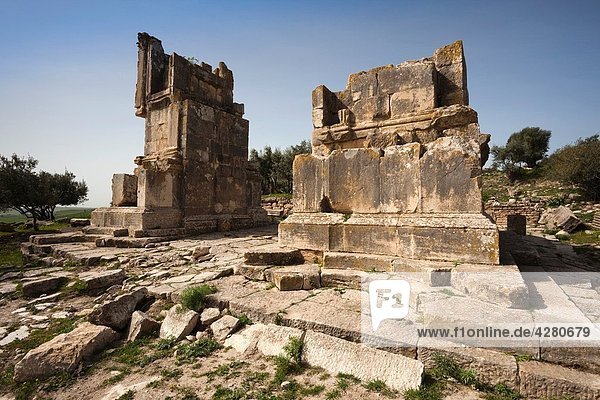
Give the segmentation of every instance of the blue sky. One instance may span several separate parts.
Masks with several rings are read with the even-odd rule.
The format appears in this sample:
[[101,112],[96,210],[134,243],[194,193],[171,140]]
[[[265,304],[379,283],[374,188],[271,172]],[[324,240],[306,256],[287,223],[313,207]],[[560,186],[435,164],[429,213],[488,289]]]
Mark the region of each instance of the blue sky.
[[266,145],[285,147],[311,137],[311,90],[321,83],[333,90],[343,90],[349,73],[430,56],[436,48],[462,38],[465,46],[471,106],[478,111],[482,131],[491,133],[493,144],[503,144],[511,133],[530,125],[552,130],[551,151],[574,140],[600,132],[600,21],[600,1],[294,1],[213,1],[0,1],[0,81],[0,154],[30,154],[40,161],[39,167],[52,172],[68,169],[87,181],[90,188],[88,206],[101,206],[110,203],[110,181],[113,173],[133,171],[133,158],[143,152],[143,120],[134,116],[133,102],[136,68],[136,33],[143,30],[161,39],[166,51],[194,57],[215,66],[222,60],[235,72],[235,100],[246,104],[246,116],[250,121],[250,146],[258,149]]

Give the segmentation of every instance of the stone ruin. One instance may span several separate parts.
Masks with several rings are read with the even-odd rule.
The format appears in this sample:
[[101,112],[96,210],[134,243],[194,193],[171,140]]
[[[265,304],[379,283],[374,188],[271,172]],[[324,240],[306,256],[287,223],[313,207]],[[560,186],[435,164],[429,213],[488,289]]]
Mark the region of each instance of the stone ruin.
[[248,162],[248,143],[249,121],[243,118],[245,105],[233,102],[233,74],[222,61],[214,71],[211,66],[204,63],[196,64],[177,54],[166,55],[159,39],[141,32],[138,36],[138,60],[135,99],[135,115],[145,119],[145,134],[144,155],[135,158],[136,167],[133,174],[114,174],[112,182],[112,207],[95,209],[92,215],[90,232],[138,237],[175,235],[242,228],[264,224],[267,214],[262,210],[260,200],[260,177],[256,169]]
[[317,251],[377,254],[412,259],[437,260],[485,264],[499,264],[499,235],[497,227],[483,212],[481,193],[481,171],[488,157],[490,135],[480,133],[477,114],[468,104],[466,66],[462,42],[458,41],[435,51],[433,57],[380,67],[350,75],[346,89],[334,93],[321,84],[312,93],[313,116],[312,154],[297,156],[294,162],[294,213],[279,225],[280,244]]

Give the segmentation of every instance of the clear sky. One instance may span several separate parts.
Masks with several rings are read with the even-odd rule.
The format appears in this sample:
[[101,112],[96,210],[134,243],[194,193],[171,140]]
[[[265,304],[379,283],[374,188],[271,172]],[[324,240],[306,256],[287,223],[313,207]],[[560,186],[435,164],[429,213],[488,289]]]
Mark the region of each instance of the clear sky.
[[0,1],[0,6],[0,154],[29,154],[38,159],[40,168],[58,173],[66,168],[89,183],[89,206],[109,205],[111,174],[133,171],[133,157],[143,153],[143,120],[134,116],[133,102],[137,52],[137,31],[145,31],[161,39],[166,52],[195,57],[216,67],[222,59],[235,74],[235,101],[246,103],[246,116],[250,121],[250,146],[258,149],[268,144],[283,147],[311,137],[311,90],[321,83],[333,90],[343,90],[348,74],[378,66],[431,56],[435,49],[458,39],[464,40],[471,106],[478,111],[482,131],[492,134],[493,144],[503,144],[511,133],[530,125],[552,130],[551,151],[578,138],[600,133],[600,1],[360,1],[105,1]]

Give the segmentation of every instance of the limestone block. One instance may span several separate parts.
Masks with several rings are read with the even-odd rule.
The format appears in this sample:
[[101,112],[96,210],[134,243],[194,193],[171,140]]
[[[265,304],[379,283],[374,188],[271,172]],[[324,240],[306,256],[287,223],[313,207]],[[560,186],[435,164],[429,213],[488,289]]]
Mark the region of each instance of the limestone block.
[[79,279],[86,283],[86,289],[89,291],[94,291],[104,289],[114,285],[119,285],[125,280],[126,276],[123,269],[119,268],[120,269],[108,270],[100,272],[87,272],[79,274]]
[[328,192],[332,210],[341,213],[376,213],[379,209],[380,186],[379,179],[379,168],[380,156],[377,150],[368,148],[334,151],[327,160],[328,171],[326,176],[329,186]]
[[547,215],[545,220],[546,224],[549,228],[554,229],[558,228],[570,233],[576,230],[581,224],[581,220],[568,208],[564,206],[559,206],[558,208],[552,211]]
[[349,88],[353,95],[355,101],[362,98],[372,97],[378,94],[377,91],[378,89],[376,72],[373,70],[365,72],[365,71],[349,75],[347,87]]
[[128,174],[114,174],[112,180],[112,206],[137,206],[137,176]]
[[258,351],[267,357],[285,354],[284,347],[289,343],[292,338],[302,339],[303,335],[303,331],[299,329],[291,327],[281,326],[273,324],[268,324],[262,331],[258,338],[256,345]]
[[217,308],[207,308],[202,311],[202,312],[200,316],[200,323],[204,326],[209,326],[219,318],[221,314],[220,310]]
[[302,263],[304,261],[301,253],[297,248],[277,246],[278,245],[265,245],[248,250],[244,254],[245,263],[251,265],[269,265],[273,266],[291,265],[298,263]]
[[323,266],[328,269],[344,269],[359,270],[368,272],[377,271],[379,272],[392,271],[393,267],[392,263],[394,259],[393,257],[384,256],[371,254],[359,253],[331,252],[326,252],[323,256]]
[[160,325],[157,321],[149,317],[148,315],[141,311],[135,311],[132,315],[130,324],[128,329],[127,336],[127,341],[133,341],[143,337],[152,335],[159,331]]
[[306,264],[302,265],[292,266],[289,267],[275,268],[269,271],[270,278],[277,288],[282,291],[297,290],[309,290],[319,288],[321,287],[320,276],[320,269],[318,265],[314,264]]
[[65,277],[47,277],[45,278],[37,279],[29,281],[22,282],[22,288],[23,296],[28,297],[34,297],[38,296],[42,294],[48,294],[58,290],[59,287],[69,280]]
[[435,64],[437,71],[438,107],[456,104],[463,105],[469,105],[469,99],[467,87],[466,63],[463,48],[463,44],[460,40],[436,50],[432,58]]
[[420,166],[419,162],[421,147],[420,143],[411,143],[401,146],[392,146],[385,148],[384,155],[381,159],[380,168],[380,190],[381,204],[380,208],[381,212],[398,213],[408,213],[417,212],[420,200]]
[[100,325],[107,326],[117,330],[122,330],[128,326],[133,312],[140,301],[144,298],[147,293],[147,288],[143,288],[130,293],[118,296],[113,300],[107,301],[100,305],[95,306],[89,317],[90,322]]
[[373,380],[383,380],[390,388],[401,391],[418,388],[421,383],[423,371],[423,365],[420,361],[400,355],[369,347],[313,331],[307,331],[305,335],[302,357],[305,362],[312,366],[320,367],[332,374],[344,373],[353,375],[366,382]]
[[239,319],[234,317],[230,315],[226,315],[211,324],[210,328],[216,340],[223,341],[237,329],[239,325]]
[[231,347],[235,349],[238,353],[252,353],[256,348],[257,343],[260,336],[264,331],[268,325],[260,324],[254,324],[247,327],[241,331],[232,335],[225,340],[224,345],[227,347]]
[[452,287],[471,296],[498,306],[510,308],[527,309],[530,307],[529,296],[529,290],[518,268],[506,266],[487,268],[481,268],[471,265],[459,265],[451,272],[451,283]]
[[366,122],[376,120],[388,119],[390,116],[390,101],[388,95],[377,95],[379,96],[363,97],[356,101],[353,105],[352,111],[357,122]]
[[186,310],[180,305],[175,305],[170,309],[169,309],[166,316],[161,325],[159,336],[161,339],[172,338],[179,340],[192,333],[197,324],[199,314],[192,310]]
[[321,212],[321,202],[323,199],[323,188],[324,158],[306,154],[296,156],[293,165],[293,206],[295,212]]
[[421,159],[420,167],[421,183],[421,205],[422,211],[427,213],[436,212],[446,212],[482,213],[480,178],[481,172],[479,156],[479,146],[475,141],[462,139],[458,137],[442,137],[425,146],[426,151]]
[[533,361],[519,362],[520,394],[529,399],[537,399],[566,398],[570,397],[582,400],[591,400],[600,398],[600,377],[597,375],[570,369],[556,365]]
[[30,351],[26,355],[15,367],[14,381],[21,382],[37,379],[44,379],[58,373],[65,372],[73,372],[82,360],[90,359],[94,354],[104,349],[119,338],[119,334],[108,327],[93,325],[89,323],[83,323],[71,332],[59,335],[49,341]]

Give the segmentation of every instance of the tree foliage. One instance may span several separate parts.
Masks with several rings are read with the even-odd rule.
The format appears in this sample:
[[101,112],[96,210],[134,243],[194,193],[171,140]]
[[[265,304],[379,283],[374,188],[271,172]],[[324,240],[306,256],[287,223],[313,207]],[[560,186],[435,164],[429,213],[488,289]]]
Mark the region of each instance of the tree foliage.
[[594,199],[600,199],[600,135],[597,134],[585,139],[579,139],[573,144],[562,147],[550,156],[548,162],[548,173],[553,177],[568,183],[576,185],[589,196]]
[[494,160],[494,166],[504,169],[518,168],[524,165],[530,168],[536,167],[537,163],[545,158],[548,151],[551,131],[542,129],[538,127],[526,127],[520,131],[512,134],[509,138],[505,146],[494,146],[491,150]]
[[87,199],[88,188],[85,181],[75,181],[75,175],[67,170],[62,174],[41,171],[35,172],[38,161],[31,157],[21,158],[14,154],[10,157],[0,156],[0,210],[15,210],[27,217],[33,219],[35,224],[37,220],[54,220],[54,211],[57,205],[76,205]]
[[293,180],[293,162],[296,155],[303,154],[309,154],[311,151],[311,145],[307,140],[303,140],[300,144],[287,147],[283,151],[278,148],[273,149],[269,146],[265,146],[263,150],[258,151],[251,148],[249,160],[257,163],[259,172],[262,178],[261,185],[263,194],[280,193],[291,193]]

